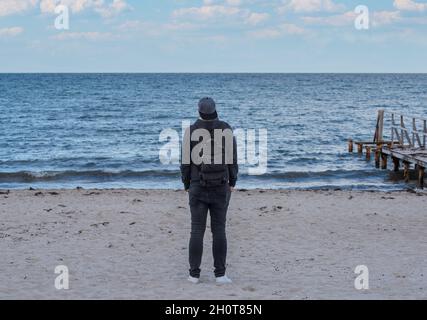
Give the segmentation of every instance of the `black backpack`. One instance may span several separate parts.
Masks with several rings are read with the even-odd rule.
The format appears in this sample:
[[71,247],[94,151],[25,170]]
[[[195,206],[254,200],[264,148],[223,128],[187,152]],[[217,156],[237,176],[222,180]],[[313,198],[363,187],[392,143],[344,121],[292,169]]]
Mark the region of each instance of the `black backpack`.
[[[199,171],[200,185],[204,187],[216,187],[224,185],[228,182],[228,166],[225,162],[225,143],[222,138],[221,141],[215,141],[214,136],[214,129],[209,130],[211,136],[210,140],[205,143],[211,143],[211,154],[208,158],[210,159],[210,163],[206,163],[202,162],[199,167]],[[221,143],[221,164],[215,164],[215,144],[218,144]]]

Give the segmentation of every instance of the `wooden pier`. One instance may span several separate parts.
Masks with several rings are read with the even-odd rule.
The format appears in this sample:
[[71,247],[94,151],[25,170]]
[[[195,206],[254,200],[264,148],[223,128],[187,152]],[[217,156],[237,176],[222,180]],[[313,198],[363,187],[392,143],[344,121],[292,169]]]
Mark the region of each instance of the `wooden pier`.
[[[348,146],[349,152],[353,152],[354,145],[357,145],[357,151],[361,156],[365,150],[366,158],[369,162],[373,154],[375,159],[375,164],[377,168],[388,169],[388,159],[392,160],[394,172],[399,172],[402,164],[403,166],[403,174],[405,182],[409,182],[410,172],[412,166],[418,173],[418,187],[424,190],[425,169],[427,166],[427,152],[426,148],[427,134],[427,120],[415,117],[409,117],[396,113],[378,110],[377,124],[373,141],[354,141],[350,138]],[[384,129],[387,125],[390,127],[391,133],[389,140],[384,140]]]

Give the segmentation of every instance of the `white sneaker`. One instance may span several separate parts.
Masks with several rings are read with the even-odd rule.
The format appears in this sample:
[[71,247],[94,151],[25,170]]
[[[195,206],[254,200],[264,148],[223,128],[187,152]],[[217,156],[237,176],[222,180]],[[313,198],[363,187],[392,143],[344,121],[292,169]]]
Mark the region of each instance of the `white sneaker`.
[[194,278],[196,277],[189,276],[188,279],[188,281],[194,284],[198,284],[199,282],[199,278]]
[[225,275],[221,277],[216,277],[216,283],[219,284],[228,284],[232,283],[232,280]]

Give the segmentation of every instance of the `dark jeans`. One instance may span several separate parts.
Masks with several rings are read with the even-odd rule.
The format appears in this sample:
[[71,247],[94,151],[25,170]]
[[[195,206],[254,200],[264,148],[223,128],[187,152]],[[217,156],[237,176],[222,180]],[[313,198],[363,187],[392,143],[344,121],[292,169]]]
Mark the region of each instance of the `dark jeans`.
[[206,227],[207,216],[208,210],[211,218],[211,229],[213,237],[213,243],[212,247],[213,253],[215,271],[214,272],[216,277],[224,276],[226,269],[227,239],[226,238],[226,216],[231,193],[228,185],[212,188],[205,188],[196,183],[192,183],[189,192],[189,201],[191,213],[191,236],[189,246],[189,252],[190,276],[200,278],[200,267],[202,259],[203,249],[203,240]]

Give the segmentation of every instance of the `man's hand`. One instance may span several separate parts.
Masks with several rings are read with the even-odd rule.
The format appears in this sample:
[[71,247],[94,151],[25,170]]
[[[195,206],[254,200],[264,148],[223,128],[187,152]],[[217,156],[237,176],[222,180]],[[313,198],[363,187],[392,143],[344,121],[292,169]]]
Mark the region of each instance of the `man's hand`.
[[190,189],[185,189],[185,193],[186,191],[188,194],[189,190]]
[[231,187],[230,185],[230,191],[233,192],[234,192],[234,187]]

